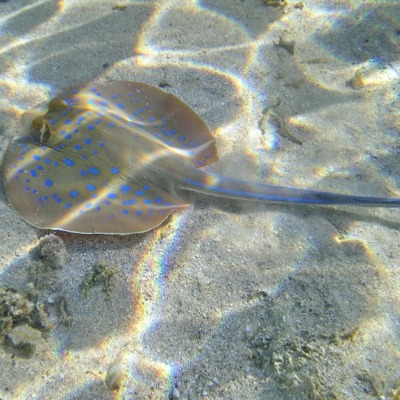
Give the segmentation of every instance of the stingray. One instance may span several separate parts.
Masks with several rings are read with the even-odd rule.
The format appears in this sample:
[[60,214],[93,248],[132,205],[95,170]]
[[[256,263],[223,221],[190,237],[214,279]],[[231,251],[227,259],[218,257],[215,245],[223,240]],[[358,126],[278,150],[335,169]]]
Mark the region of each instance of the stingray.
[[200,169],[218,160],[215,141],[204,121],[186,104],[177,97],[149,84],[129,81],[119,81],[107,85],[92,83],[73,88],[49,102],[47,113],[34,119],[27,134],[12,141],[6,151],[2,166],[5,190],[12,207],[29,223],[39,228],[81,233],[112,234],[128,234],[148,231],[160,225],[175,210],[191,204],[191,192],[199,192],[215,196],[266,202],[335,205],[339,204],[396,207],[400,206],[400,198],[370,197],[346,195],[312,190],[276,186],[258,182],[248,182],[217,175]]

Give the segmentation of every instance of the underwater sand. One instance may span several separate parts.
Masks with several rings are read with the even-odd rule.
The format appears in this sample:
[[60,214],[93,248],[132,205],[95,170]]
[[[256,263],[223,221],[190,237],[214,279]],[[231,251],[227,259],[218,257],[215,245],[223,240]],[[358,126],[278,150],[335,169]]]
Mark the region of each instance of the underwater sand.
[[[56,233],[61,240],[50,237],[47,254],[40,238],[47,234],[26,224],[9,206],[3,187],[0,193],[0,294],[12,311],[12,328],[1,306],[0,399],[329,399],[398,399],[400,395],[400,300],[399,209],[295,206],[242,202],[196,195],[192,206],[176,213],[159,228],[145,234],[122,236],[97,236]],[[65,88],[97,78],[102,81],[135,80],[162,86],[188,103],[204,119],[217,139],[220,160],[210,167],[210,171],[251,180],[353,194],[400,196],[398,134],[399,130],[400,8],[394,1],[282,1],[282,6],[271,7],[261,0],[165,1],[52,0],[0,2],[0,149],[2,157],[9,141],[30,123],[23,118],[24,112],[41,107]],[[15,338],[21,328],[28,337],[19,348]]]

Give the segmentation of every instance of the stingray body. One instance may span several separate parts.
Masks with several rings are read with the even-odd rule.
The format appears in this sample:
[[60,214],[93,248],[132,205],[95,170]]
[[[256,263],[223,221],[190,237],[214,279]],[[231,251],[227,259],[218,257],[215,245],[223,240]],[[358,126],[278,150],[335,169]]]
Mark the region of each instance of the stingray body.
[[74,88],[50,101],[47,114],[33,120],[29,134],[17,138],[10,143],[3,161],[4,186],[10,203],[25,220],[36,227],[82,233],[125,234],[149,231],[159,225],[175,210],[190,204],[190,192],[195,191],[219,196],[259,201],[313,204],[343,204],[400,207],[400,199],[343,195],[326,192],[275,186],[254,182],[246,182],[212,174],[201,169],[218,158],[214,139],[203,120],[187,105],[176,97],[148,84],[128,81],[119,81],[108,85],[91,83]]

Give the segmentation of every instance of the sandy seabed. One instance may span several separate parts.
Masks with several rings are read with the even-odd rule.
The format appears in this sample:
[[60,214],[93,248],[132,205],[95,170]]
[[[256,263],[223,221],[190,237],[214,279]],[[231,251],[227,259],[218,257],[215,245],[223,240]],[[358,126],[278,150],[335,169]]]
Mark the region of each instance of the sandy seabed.
[[[195,195],[191,206],[173,214],[164,225],[148,233],[124,236],[75,234],[56,232],[54,237],[25,223],[9,204],[3,187],[0,193],[0,399],[347,399],[400,399],[400,299],[399,210],[376,208],[298,206],[244,202]],[[225,175],[271,183],[353,194],[399,197],[399,111],[400,7],[395,1],[305,1],[220,0],[208,1],[13,0],[0,2],[0,149],[2,157],[10,140],[27,127],[23,114],[46,103],[66,88],[95,79],[105,82],[134,79],[160,86],[184,100],[204,119],[216,138],[220,159],[208,170]]]

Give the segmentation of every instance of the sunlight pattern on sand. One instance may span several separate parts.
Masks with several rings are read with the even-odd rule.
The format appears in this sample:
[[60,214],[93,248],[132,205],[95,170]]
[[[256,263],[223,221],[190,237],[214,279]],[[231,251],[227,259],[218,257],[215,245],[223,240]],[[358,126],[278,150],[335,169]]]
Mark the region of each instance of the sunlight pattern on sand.
[[[396,172],[399,123],[395,113],[399,64],[396,59],[385,60],[373,38],[360,49],[355,41],[350,53],[342,53],[334,44],[349,27],[362,28],[362,21],[371,17],[362,7],[375,2],[344,1],[332,6],[292,8],[287,15],[280,10],[256,3],[260,11],[250,24],[245,3],[242,14],[229,2],[179,0],[122,2],[132,14],[112,8],[115,2],[104,0],[85,2],[78,0],[50,1],[43,0],[34,2],[9,2],[10,10],[0,15],[1,33],[0,102],[7,131],[0,136],[1,152],[9,140],[23,125],[23,114],[37,104],[45,103],[62,89],[98,77],[105,80],[141,80],[160,85],[192,102],[191,106],[207,121],[217,139],[221,162],[213,168],[259,178],[273,184],[346,190],[368,194],[397,194],[399,185]],[[370,309],[400,311],[399,301],[389,303],[383,292],[387,284],[387,295],[399,298],[397,277],[391,268],[397,261],[395,250],[390,257],[377,251],[398,230],[395,213],[385,210],[353,214],[351,210],[327,215],[322,228],[319,214],[302,211],[295,215],[273,206],[268,213],[258,208],[240,209],[231,213],[216,211],[217,224],[209,225],[200,210],[199,228],[189,224],[193,209],[174,215],[170,222],[129,245],[123,242],[119,251],[129,255],[126,267],[132,271],[128,280],[129,296],[124,328],[117,326],[100,340],[74,348],[65,338],[72,328],[58,326],[51,333],[47,350],[40,354],[40,366],[7,359],[24,379],[16,384],[9,381],[10,393],[0,395],[5,398],[89,398],[92,393],[102,393],[107,398],[169,398],[188,397],[194,390],[200,396],[208,381],[200,376],[198,386],[177,387],[177,380],[213,353],[207,346],[226,335],[229,348],[230,338],[225,329],[228,323],[245,317],[256,307],[268,309],[305,270],[322,266],[333,275],[331,287],[340,286],[343,272],[369,271],[369,275],[359,277],[365,291],[376,290],[380,301],[373,304],[362,303],[370,314],[361,316],[359,325],[364,337],[355,347],[375,345],[395,332],[389,311],[376,319]],[[222,300],[207,316],[211,327],[199,339],[175,327],[179,319],[163,320],[170,289],[178,281],[181,268],[195,272],[198,264],[203,268],[193,280],[193,288],[184,288],[187,302],[181,308],[191,307],[191,294],[197,295],[196,285],[210,291],[209,302],[220,292],[228,298],[232,291],[229,281],[201,286],[208,279],[207,272],[214,278],[222,268],[233,271],[232,282],[243,274],[249,276],[246,289],[234,300]],[[26,266],[29,253],[37,244],[36,239],[22,232],[14,232],[19,241],[8,246],[6,238],[0,274],[11,283],[15,266]],[[220,387],[229,397],[235,385],[243,387],[264,371],[253,366],[250,355],[238,369],[229,371],[238,380],[223,381]],[[185,343],[188,348],[169,356],[148,344],[162,328],[178,332],[175,341]],[[81,282],[83,273],[75,268],[75,264],[86,263],[92,249],[77,245],[72,262],[64,268],[71,271],[65,284],[68,290]],[[376,98],[382,100],[372,106],[372,115],[364,119],[365,109],[361,101]],[[103,324],[95,315],[88,315],[78,323],[93,324],[93,332]],[[370,366],[353,347],[350,365]],[[382,9],[379,15],[399,30],[398,20]],[[68,300],[77,307],[84,301],[77,288]],[[297,40],[290,32],[307,31],[308,41]],[[364,131],[388,132],[378,138],[365,138]],[[210,258],[207,249],[215,249],[227,250]],[[112,321],[115,303],[110,302],[108,320]],[[115,27],[114,36],[103,39],[104,34]],[[310,308],[306,300],[299,301],[307,312]],[[361,215],[365,217],[360,224],[351,223]],[[390,35],[395,50],[399,39]],[[348,311],[344,310],[335,310],[335,318]],[[296,43],[292,55],[289,44],[293,39]],[[308,102],[310,98],[319,99],[317,106]],[[8,205],[2,208],[9,222]],[[289,316],[285,322],[295,331]],[[87,25],[94,33],[86,36]],[[293,97],[303,99],[295,104]],[[103,250],[109,246],[105,238]],[[304,383],[309,377],[300,375]],[[275,379],[271,374],[264,381]]]

